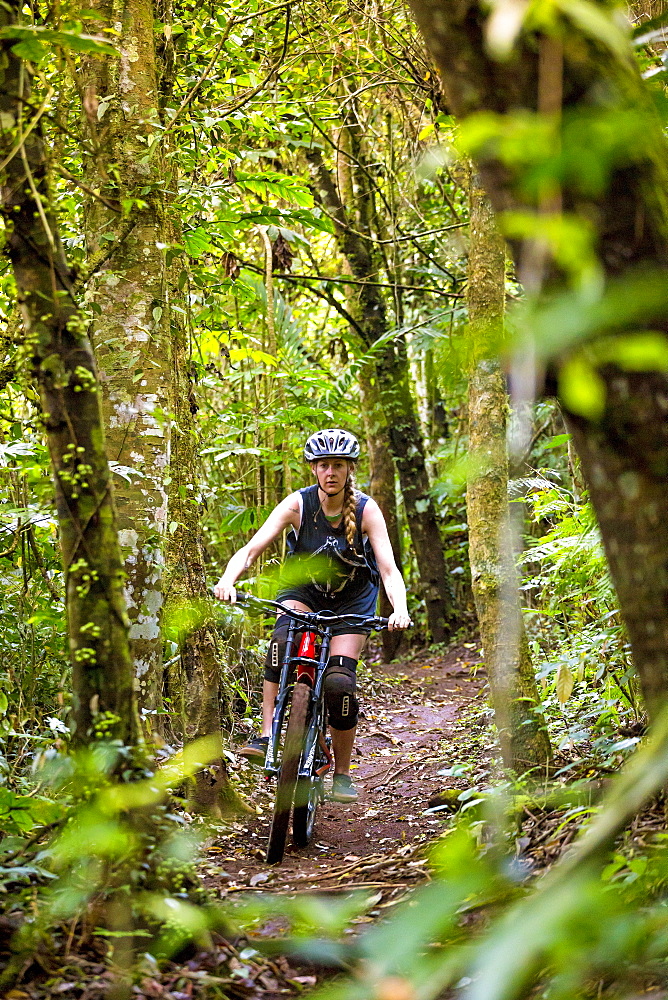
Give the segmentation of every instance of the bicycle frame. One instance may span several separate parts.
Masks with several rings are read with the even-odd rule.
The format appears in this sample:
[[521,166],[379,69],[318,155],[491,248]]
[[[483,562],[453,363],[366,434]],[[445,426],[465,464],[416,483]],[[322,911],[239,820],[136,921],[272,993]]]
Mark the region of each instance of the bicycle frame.
[[[290,702],[294,683],[306,683],[311,687],[310,702],[310,719],[299,776],[309,777],[320,735],[326,732],[323,686],[334,624],[349,621],[352,628],[363,624],[374,630],[387,627],[387,619],[378,617],[350,616],[339,616],[325,612],[305,612],[294,610],[278,602],[260,599],[238,592],[240,603],[249,602],[273,613],[277,610],[289,617],[288,635],[280,673],[278,693],[276,698],[272,722],[272,730],[264,766],[267,777],[276,777],[281,769],[280,748],[281,734],[286,711]],[[317,658],[294,655],[297,633],[313,632],[320,637],[320,650]],[[299,667],[315,667],[313,682]],[[296,667],[296,677],[292,683],[291,676]]]
[[[293,842],[300,847],[308,846],[312,837],[318,805],[325,799],[324,775],[332,763],[326,731],[326,707],[323,687],[334,626],[339,623],[349,624],[351,628],[381,629],[387,626],[388,620],[383,618],[296,611],[278,602],[262,600],[237,592],[239,600],[275,614],[277,609],[289,618],[287,640],[280,671],[278,689],[273,712],[271,734],[264,765],[266,779],[276,778],[276,793],[268,842],[266,859],[269,864],[279,863],[283,858],[288,828],[292,816]],[[303,633],[300,646],[295,656],[296,636]],[[316,636],[320,637],[320,649],[316,656]],[[286,728],[282,747],[280,741]]]
[[[280,740],[283,721],[292,692],[291,673],[297,668],[294,683],[308,683],[311,687],[311,718],[307,735],[300,776],[308,776],[317,747],[319,731],[324,731],[324,712],[312,711],[317,706],[324,705],[322,690],[325,669],[327,665],[332,634],[331,627],[320,628],[315,622],[307,622],[308,614],[299,613],[299,619],[291,617],[288,632],[286,647],[282,665],[272,723],[272,731],[264,767],[266,774],[270,776],[277,776],[280,766]],[[317,658],[293,655],[296,635],[305,632],[311,632],[320,635],[320,650]],[[300,666],[315,666],[315,674],[313,682],[305,679],[306,671],[299,671]]]

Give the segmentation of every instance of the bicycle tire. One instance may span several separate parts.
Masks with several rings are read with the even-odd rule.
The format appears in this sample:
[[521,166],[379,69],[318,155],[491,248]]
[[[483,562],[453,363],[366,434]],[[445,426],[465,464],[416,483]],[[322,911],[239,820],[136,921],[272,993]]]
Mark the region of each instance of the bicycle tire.
[[295,794],[299,766],[303,748],[310,700],[310,689],[305,683],[295,683],[286,732],[282,761],[277,780],[274,808],[265,861],[269,864],[279,864],[283,858],[291,811]]
[[321,793],[322,779],[313,776],[298,779],[295,796],[295,804],[293,814],[293,839],[296,846],[301,847],[306,847],[310,844],[313,834],[317,810],[322,797]]

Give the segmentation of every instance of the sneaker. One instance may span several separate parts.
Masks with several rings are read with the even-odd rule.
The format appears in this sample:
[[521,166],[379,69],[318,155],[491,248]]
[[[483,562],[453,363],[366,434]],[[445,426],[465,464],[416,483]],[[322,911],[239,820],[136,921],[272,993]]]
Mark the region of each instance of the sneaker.
[[349,803],[358,800],[358,792],[353,783],[349,775],[341,774],[335,774],[333,780],[332,788],[329,798],[335,801]]
[[255,736],[237,750],[238,754],[253,763],[264,764],[269,742],[269,737],[259,736]]

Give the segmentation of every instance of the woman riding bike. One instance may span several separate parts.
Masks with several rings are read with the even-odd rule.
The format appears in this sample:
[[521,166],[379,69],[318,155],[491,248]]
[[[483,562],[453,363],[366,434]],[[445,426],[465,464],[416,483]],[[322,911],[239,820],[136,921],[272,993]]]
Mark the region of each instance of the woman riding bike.
[[[342,429],[324,429],[309,436],[304,448],[304,458],[310,465],[317,482],[283,499],[248,543],[233,555],[213,592],[218,599],[236,602],[235,582],[286,528],[293,528],[288,537],[288,561],[300,559],[305,580],[283,586],[276,599],[293,610],[373,617],[376,609],[379,575],[393,609],[388,629],[406,629],[411,623],[407,609],[405,585],[394,559],[385,521],[376,501],[357,490],[353,471],[361,449],[355,436]],[[335,765],[331,799],[350,803],[359,797],[349,775],[358,715],[355,669],[370,630],[352,627],[342,622],[334,627],[324,686]],[[262,732],[238,751],[254,762],[264,762],[288,628],[288,616],[280,615],[277,620],[266,658],[263,691]]]

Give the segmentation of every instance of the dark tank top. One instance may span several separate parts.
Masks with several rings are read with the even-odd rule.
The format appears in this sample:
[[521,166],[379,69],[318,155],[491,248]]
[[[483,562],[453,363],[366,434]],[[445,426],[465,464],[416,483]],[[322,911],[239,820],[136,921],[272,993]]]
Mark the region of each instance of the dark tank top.
[[343,520],[336,528],[325,518],[318,495],[318,485],[314,484],[299,491],[302,498],[302,514],[299,532],[290,531],[287,538],[288,555],[286,560],[300,559],[304,573],[303,583],[312,585],[323,594],[353,597],[367,588],[370,582],[375,587],[378,583],[379,575],[373,551],[369,541],[362,536],[362,515],[369,497],[356,490],[356,532],[354,545],[350,547],[346,539]]

